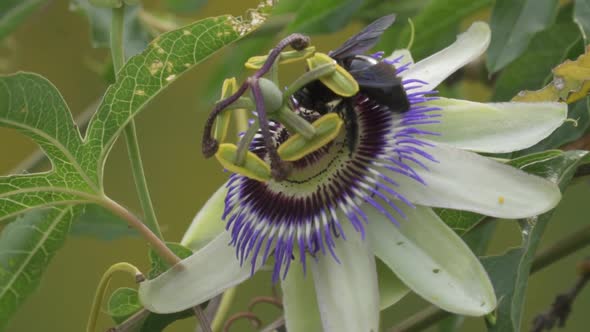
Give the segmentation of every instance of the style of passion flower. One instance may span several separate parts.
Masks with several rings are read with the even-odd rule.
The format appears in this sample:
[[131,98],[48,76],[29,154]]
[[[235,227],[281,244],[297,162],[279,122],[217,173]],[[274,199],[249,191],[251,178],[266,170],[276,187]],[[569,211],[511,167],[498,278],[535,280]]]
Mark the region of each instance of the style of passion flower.
[[[246,66],[259,70],[238,89],[233,79],[225,82],[222,96],[205,128],[203,150],[207,156],[215,155],[225,168],[235,173],[198,214],[182,242],[196,251],[181,263],[185,269],[172,269],[140,285],[140,297],[147,310],[162,313],[180,311],[203,302],[246,279],[273,258],[273,281],[281,281],[288,331],[378,331],[379,307],[387,307],[407,293],[407,286],[427,300],[447,311],[467,315],[485,315],[496,307],[496,300],[490,280],[479,261],[462,241],[429,207],[439,207],[470,211],[503,218],[520,218],[538,215],[556,206],[561,193],[555,184],[466,150],[493,153],[509,152],[529,147],[550,134],[566,120],[567,106],[557,103],[504,103],[484,104],[438,97],[433,89],[454,71],[480,56],[489,45],[490,31],[486,23],[476,23],[447,48],[414,65],[408,51],[399,51],[384,59],[383,54],[361,55],[375,45],[381,33],[393,23],[394,17],[386,15],[327,55],[315,51],[306,37],[295,33],[282,41],[267,56],[250,58]],[[237,145],[224,143],[231,111],[240,108],[250,108],[256,117]],[[309,70],[284,91],[277,89],[277,65],[303,59]],[[379,299],[375,255],[398,276],[396,293]],[[309,266],[313,281],[302,277]],[[243,95],[250,87],[252,99]],[[295,51],[283,51],[290,44]],[[292,266],[299,260],[301,268]]]

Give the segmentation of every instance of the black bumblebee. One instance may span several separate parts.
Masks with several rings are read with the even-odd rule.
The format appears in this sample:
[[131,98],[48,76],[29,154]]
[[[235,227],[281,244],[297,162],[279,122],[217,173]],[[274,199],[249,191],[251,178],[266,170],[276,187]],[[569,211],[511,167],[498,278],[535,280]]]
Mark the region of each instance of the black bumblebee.
[[[332,58],[352,75],[359,85],[360,91],[377,103],[388,107],[394,112],[402,113],[409,110],[410,104],[402,83],[401,78],[397,76],[395,68],[391,65],[363,54],[375,45],[382,34],[395,21],[395,15],[389,15],[376,20],[356,35],[350,38],[341,46],[328,54]],[[343,98],[337,95],[319,81],[314,81],[297,92],[294,97],[300,106],[317,111],[321,114],[328,112],[330,104]]]

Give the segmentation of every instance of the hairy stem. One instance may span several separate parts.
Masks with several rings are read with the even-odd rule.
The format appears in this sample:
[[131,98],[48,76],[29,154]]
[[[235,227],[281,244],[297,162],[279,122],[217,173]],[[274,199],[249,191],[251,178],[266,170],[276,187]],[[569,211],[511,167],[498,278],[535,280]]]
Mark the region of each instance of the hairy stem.
[[[128,125],[124,128],[124,134],[136,189],[146,225],[161,239],[163,239],[150,196],[142,162],[136,130],[133,118]],[[112,12],[112,21],[110,41],[112,59],[116,77],[118,77],[119,73],[125,62],[125,58],[123,40],[124,26],[125,4],[119,8],[114,8]]]
[[[531,275],[575,252],[578,250],[590,245],[590,226],[587,226],[573,233],[560,240],[553,246],[538,254],[532,264],[531,271]],[[434,306],[430,306],[405,320],[399,324],[387,330],[389,332],[415,332],[420,331],[436,323],[452,314]]]
[[89,318],[87,325],[86,332],[94,332],[96,328],[96,324],[98,316],[100,312],[101,305],[106,293],[107,288],[112,277],[115,272],[124,272],[132,275],[137,281],[139,277],[140,281],[143,277],[143,276],[139,269],[134,266],[130,264],[125,262],[121,262],[113,265],[104,273],[99,282],[93,301]]

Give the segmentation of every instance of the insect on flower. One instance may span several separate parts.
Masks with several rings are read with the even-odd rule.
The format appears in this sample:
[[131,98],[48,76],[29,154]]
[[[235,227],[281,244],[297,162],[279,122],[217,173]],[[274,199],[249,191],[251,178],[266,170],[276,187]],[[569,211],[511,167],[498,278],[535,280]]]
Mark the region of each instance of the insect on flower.
[[[362,55],[374,46],[383,32],[395,21],[395,15],[389,15],[379,19],[368,26],[356,35],[352,37],[336,50],[329,52],[329,56],[334,59],[349,72],[359,85],[360,91],[380,104],[385,105],[395,112],[406,112],[410,106],[400,77],[397,76],[394,61],[377,59],[378,58]],[[300,105],[306,108],[320,110],[341,97],[327,88],[320,81],[313,81],[296,93],[295,97]]]

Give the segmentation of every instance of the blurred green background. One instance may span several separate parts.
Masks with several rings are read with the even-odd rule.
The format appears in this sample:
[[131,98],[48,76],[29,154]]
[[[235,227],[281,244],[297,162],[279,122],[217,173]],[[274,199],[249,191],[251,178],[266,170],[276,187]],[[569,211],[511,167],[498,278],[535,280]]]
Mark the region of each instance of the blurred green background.
[[[190,71],[154,100],[136,120],[147,177],[166,240],[178,241],[194,215],[208,198],[227,177],[215,161],[202,158],[200,152],[201,127],[209,110],[204,91],[211,88],[208,78],[213,67],[226,64],[215,56]],[[63,95],[73,113],[79,114],[102,95],[106,87],[105,79],[96,73],[96,67],[110,56],[107,50],[92,48],[89,36],[89,25],[84,17],[68,10],[68,0],[52,1],[27,19],[0,47],[0,73],[9,73],[20,70],[39,73],[54,83]],[[129,261],[144,269],[148,268],[146,244],[138,238],[128,238],[106,241],[80,236],[72,236],[53,260],[38,290],[27,302],[13,319],[7,330],[11,332],[50,331],[77,332],[84,329],[97,282],[104,271],[112,264],[121,261]],[[569,288],[575,278],[575,263],[590,253],[587,248],[536,274],[530,281],[522,331],[527,331],[532,317],[548,308],[556,294]],[[590,206],[587,202],[590,192],[590,183],[586,180],[579,180],[568,189],[542,241],[541,250],[576,229],[589,223]],[[123,141],[118,141],[107,162],[106,187],[109,195],[135,211],[139,209]],[[0,174],[6,174],[37,148],[34,144],[14,131],[0,127],[0,147],[2,155]],[[245,310],[253,296],[271,294],[271,283],[268,275],[260,274],[240,287],[231,313]],[[258,5],[254,0],[232,1],[209,1],[189,20],[225,14],[241,15],[246,9]],[[576,303],[564,331],[587,331],[590,323],[590,290],[585,290]],[[389,327],[426,305],[414,296],[410,296],[383,314],[382,327]],[[512,222],[500,222],[489,253],[499,253],[520,241],[519,228]],[[334,48],[363,25],[355,23],[334,34],[313,37],[314,44],[325,51]],[[466,84],[458,93],[484,100],[490,94],[478,86]],[[165,331],[194,331],[193,317],[174,324]],[[462,331],[485,331],[483,319],[468,319]],[[270,306],[260,306],[257,311],[268,323],[280,313]],[[116,276],[111,287],[133,286],[126,276]],[[101,315],[98,330],[105,330],[113,325],[107,315]],[[233,331],[254,331],[245,321],[235,325]],[[229,63],[238,54],[225,51],[223,60]],[[157,1],[145,1],[146,6],[158,7]]]

